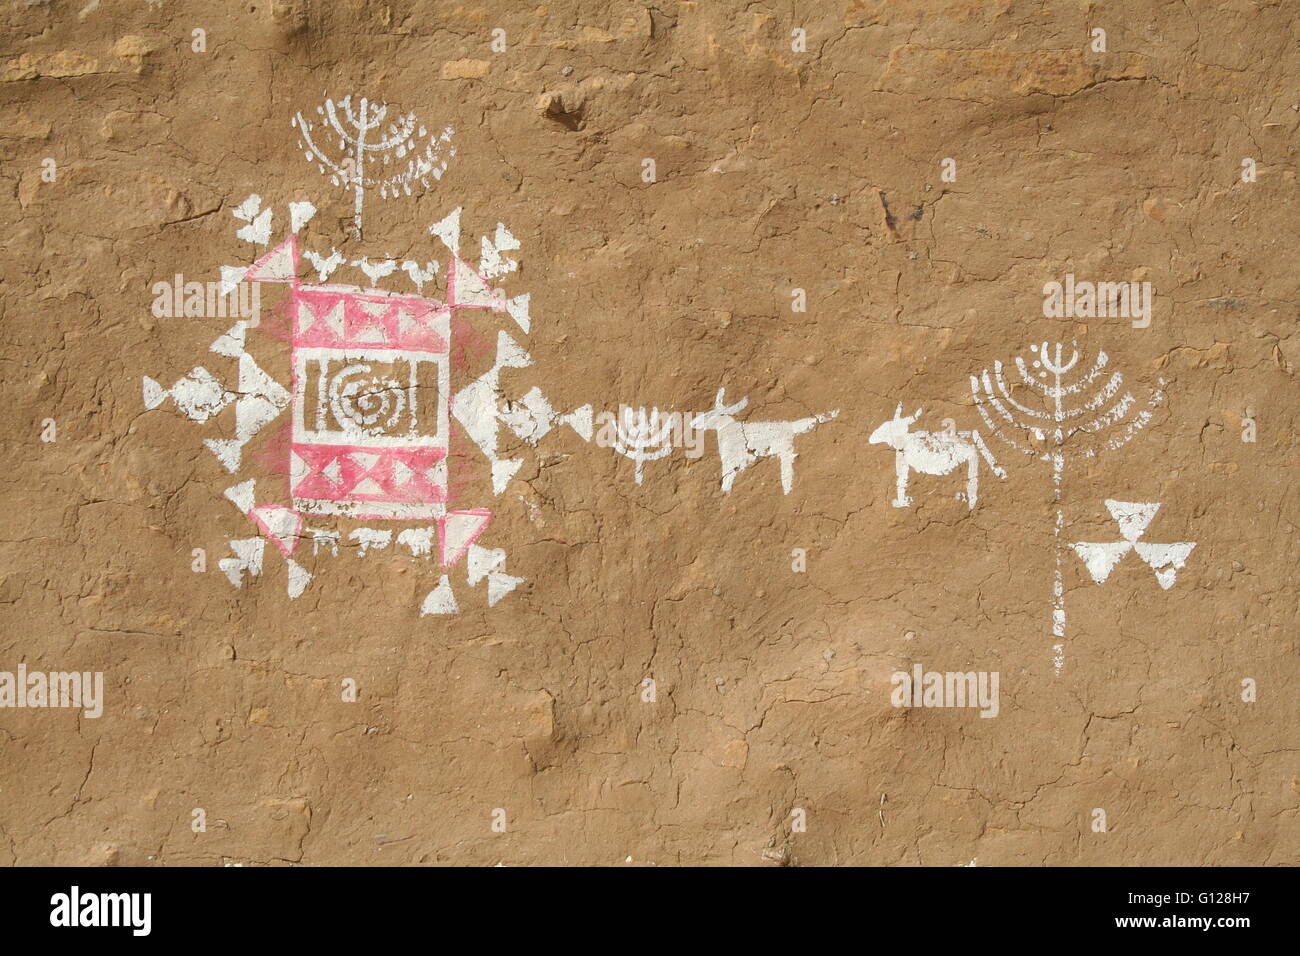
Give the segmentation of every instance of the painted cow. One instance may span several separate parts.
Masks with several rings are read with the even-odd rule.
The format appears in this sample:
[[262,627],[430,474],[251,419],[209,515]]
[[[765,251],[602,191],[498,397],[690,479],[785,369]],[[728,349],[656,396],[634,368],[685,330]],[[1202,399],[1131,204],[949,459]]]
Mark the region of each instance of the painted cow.
[[978,458],[981,454],[999,479],[1005,479],[1007,473],[997,465],[977,431],[911,432],[908,428],[923,414],[920,408],[910,416],[904,417],[899,403],[892,419],[884,421],[869,437],[869,444],[886,444],[896,451],[896,497],[891,503],[894,507],[903,508],[912,505],[907,493],[909,475],[912,471],[929,475],[947,475],[965,462],[967,466],[967,488],[965,496],[969,510],[973,510],[977,502],[978,488]]

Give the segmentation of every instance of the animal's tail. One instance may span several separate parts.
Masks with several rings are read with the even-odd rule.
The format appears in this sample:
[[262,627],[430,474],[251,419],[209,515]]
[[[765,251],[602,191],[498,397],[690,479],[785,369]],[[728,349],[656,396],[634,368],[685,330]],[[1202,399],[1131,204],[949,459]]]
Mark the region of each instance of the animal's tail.
[[798,420],[791,422],[792,432],[797,435],[807,433],[820,424],[835,418],[839,415],[839,409],[824,413],[816,416]]
[[1005,479],[1007,476],[1005,470],[998,465],[992,456],[977,430],[972,430],[972,439],[992,471],[1001,479]]

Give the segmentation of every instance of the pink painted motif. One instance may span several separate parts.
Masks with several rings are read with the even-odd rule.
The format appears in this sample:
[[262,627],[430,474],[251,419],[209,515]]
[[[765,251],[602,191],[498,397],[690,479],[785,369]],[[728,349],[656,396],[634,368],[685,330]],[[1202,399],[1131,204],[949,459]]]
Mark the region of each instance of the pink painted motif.
[[436,521],[440,540],[439,563],[449,568],[462,558],[493,517],[489,509],[448,510],[448,446],[450,401],[451,314],[453,306],[504,310],[504,299],[478,272],[455,258],[448,264],[448,304],[419,296],[339,284],[313,285],[299,281],[297,236],[293,235],[248,268],[247,280],[288,283],[291,291],[292,329],[292,437],[289,450],[290,490],[294,507],[255,517],[285,554],[291,553],[303,514],[332,515],[367,520]]

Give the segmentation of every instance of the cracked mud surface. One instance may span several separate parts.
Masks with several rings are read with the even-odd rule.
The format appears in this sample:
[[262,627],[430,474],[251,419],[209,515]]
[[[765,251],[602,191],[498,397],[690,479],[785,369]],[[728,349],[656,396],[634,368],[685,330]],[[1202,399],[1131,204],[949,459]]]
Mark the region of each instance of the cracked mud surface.
[[[0,667],[104,672],[104,713],[0,708],[0,862],[22,864],[925,864],[1295,864],[1300,856],[1300,712],[1297,708],[1297,275],[1296,143],[1300,116],[1300,10],[1285,2],[1075,4],[926,2],[506,4],[127,3],[9,4],[0,52],[5,251],[0,270],[6,475],[0,519]],[[425,230],[459,204],[469,244],[504,222],[522,243],[517,287],[532,294],[531,368],[504,378],[510,396],[538,384],[556,408],[707,410],[721,387],[759,421],[841,412],[797,441],[793,492],[783,496],[776,461],[760,460],[722,494],[717,449],[650,462],[638,487],[630,461],[563,428],[545,437],[498,498],[465,449],[464,501],[497,513],[485,539],[527,583],[490,609],[481,590],[459,593],[460,615],[419,617],[436,572],[396,550],[315,559],[313,584],[291,602],[278,555],[237,591],[216,568],[230,538],[256,533],[221,494],[233,482],[172,404],[143,409],[141,376],[169,385],[201,361],[229,320],[153,317],[153,283],[252,261],[230,211],[251,193],[320,207],[303,236],[323,252],[447,261]],[[1140,398],[1163,378],[1166,398],[1140,436],[1064,475],[1065,541],[1114,538],[1103,499],[1162,503],[1149,539],[1198,543],[1169,591],[1133,556],[1098,586],[1070,554],[1063,569],[1069,620],[1066,667],[1052,674],[1053,501],[1051,470],[995,447],[1009,479],[982,472],[977,509],[956,500],[960,476],[912,476],[912,508],[894,508],[894,453],[866,439],[902,402],[928,430],[981,428],[967,378],[1046,339],[1106,352]],[[368,201],[365,240],[346,237],[353,206],[298,154],[291,115],[355,90],[456,128],[457,153],[442,180],[418,198]],[[928,670],[1000,672],[1001,713],[891,707],[890,675],[919,663]],[[1043,318],[1043,285],[1066,277],[1153,283],[1153,320]],[[270,334],[250,333],[249,349],[266,368],[283,367],[289,346]],[[1089,50],[1091,28],[1107,30],[1108,53]],[[248,452],[274,457],[272,428]],[[340,701],[342,679],[357,681],[359,701]],[[807,53],[791,51],[791,29],[807,31]],[[1241,181],[1243,157],[1258,162],[1257,182]]]

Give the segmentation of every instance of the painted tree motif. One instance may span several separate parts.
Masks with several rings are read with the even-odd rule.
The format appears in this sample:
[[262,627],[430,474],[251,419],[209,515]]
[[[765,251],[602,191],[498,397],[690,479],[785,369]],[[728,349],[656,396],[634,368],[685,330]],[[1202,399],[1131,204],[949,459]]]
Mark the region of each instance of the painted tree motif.
[[1109,369],[1109,356],[1099,351],[1089,371],[1070,380],[1066,375],[1079,367],[1080,353],[1074,348],[1067,360],[1061,343],[1030,346],[1034,357],[1029,365],[1020,355],[1014,362],[1020,381],[1039,401],[1040,409],[1017,401],[1007,383],[1000,360],[977,376],[970,376],[970,386],[978,411],[991,433],[1019,452],[1051,465],[1055,503],[1053,601],[1052,622],[1054,668],[1058,675],[1064,665],[1066,621],[1062,567],[1066,546],[1061,537],[1064,526],[1062,491],[1067,462],[1096,457],[1101,452],[1121,448],[1152,420],[1153,409],[1164,400],[1164,379],[1160,380],[1143,408],[1125,386],[1122,372]]
[[641,485],[643,478],[643,466],[645,462],[657,460],[669,454],[672,449],[669,443],[674,422],[666,415],[661,423],[659,408],[652,408],[648,414],[644,406],[635,412],[625,406],[621,411],[616,427],[615,451],[635,462],[635,483]]
[[[322,174],[328,173],[333,185],[354,190],[354,231],[359,240],[362,236],[362,212],[365,189],[378,188],[382,198],[412,195],[413,188],[428,189],[430,178],[439,181],[456,149],[449,143],[454,131],[449,127],[436,137],[418,122],[414,113],[407,113],[393,122],[374,140],[370,135],[382,125],[388,114],[388,104],[374,104],[363,96],[354,112],[351,94],[337,103],[328,98],[316,109],[320,119],[315,124],[298,111],[291,122],[300,132],[299,144],[308,162],[315,162]],[[381,166],[397,169],[391,175],[374,175],[367,170],[377,160]],[[331,139],[337,141],[337,153],[331,159],[327,148]],[[396,162],[406,161],[404,168],[398,169]]]

